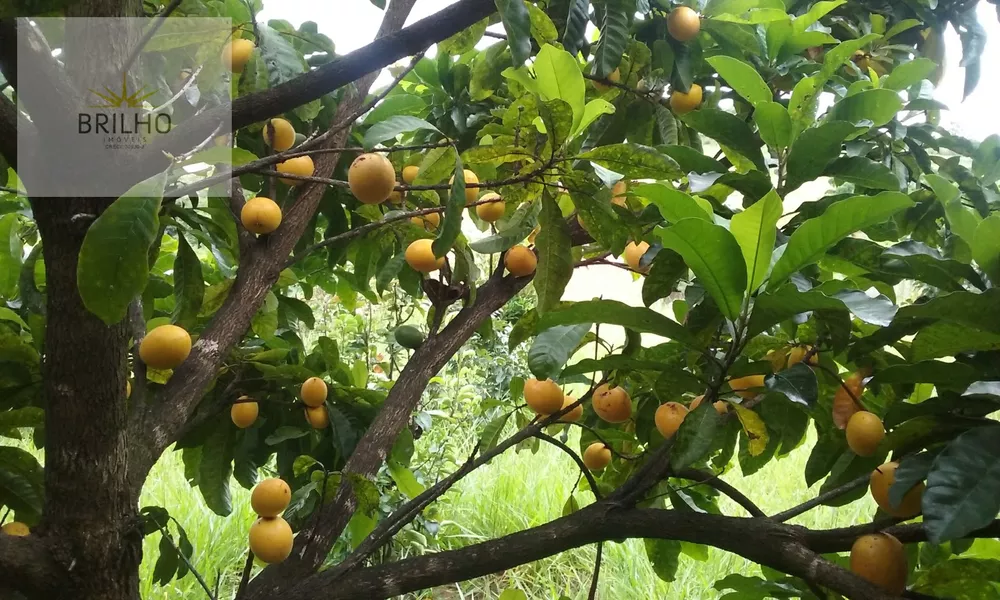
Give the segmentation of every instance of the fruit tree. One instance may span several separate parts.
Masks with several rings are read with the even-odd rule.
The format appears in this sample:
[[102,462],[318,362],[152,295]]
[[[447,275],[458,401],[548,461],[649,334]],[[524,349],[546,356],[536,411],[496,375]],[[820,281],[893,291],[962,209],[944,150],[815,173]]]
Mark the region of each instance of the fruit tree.
[[[976,87],[985,39],[977,0],[878,2],[750,0],[458,0],[404,27],[415,0],[371,0],[385,12],[375,41],[345,55],[313,24],[261,19],[261,0],[17,0],[0,8],[0,499],[0,595],[41,599],[128,600],[138,598],[143,536],[162,536],[156,578],[185,577],[191,547],[167,506],[139,506],[140,491],[164,451],[182,454],[186,477],[216,514],[231,513],[230,479],[250,490],[257,521],[246,524],[248,552],[238,599],[384,599],[504,570],[589,544],[598,546],[592,585],[572,596],[595,598],[604,543],[642,537],[658,576],[671,579],[680,556],[720,548],[765,566],[763,578],[732,574],[716,586],[741,598],[997,597],[996,560],[963,555],[978,539],[1000,536],[1000,291],[1000,134],[973,141],[948,131],[933,92],[942,75],[946,26],[960,33],[966,95]],[[440,552],[384,561],[383,548],[462,478],[503,452],[539,441],[557,446],[581,469],[579,486],[563,517],[507,536]],[[527,347],[528,365],[481,414],[480,444],[464,464],[427,487],[413,476],[414,415],[430,381],[474,336],[489,338],[502,328],[509,348]],[[108,197],[33,192],[86,175],[88,160],[57,143],[65,118],[89,102],[74,89],[79,73],[112,73],[129,88],[133,64],[158,85],[139,103],[178,122],[97,175],[130,180]],[[402,300],[415,309],[375,336],[391,357],[354,365],[333,339],[313,333],[320,306],[334,296],[349,309]],[[770,515],[754,504],[775,482],[738,490],[718,476],[738,466],[747,477],[801,445],[812,428],[816,440],[800,485],[822,483],[813,500]],[[596,265],[625,269],[641,287],[641,307],[606,299],[562,300],[574,270]],[[869,521],[845,529],[814,530],[787,521],[820,505],[844,506],[868,493],[880,507]],[[205,54],[176,29],[197,17],[227,17],[224,44]],[[140,36],[112,29],[96,37],[84,17],[146,17]],[[512,328],[495,322],[495,313],[521,294],[532,300]],[[380,495],[397,487],[404,499],[383,511]],[[733,499],[742,511],[722,515],[719,496]]]

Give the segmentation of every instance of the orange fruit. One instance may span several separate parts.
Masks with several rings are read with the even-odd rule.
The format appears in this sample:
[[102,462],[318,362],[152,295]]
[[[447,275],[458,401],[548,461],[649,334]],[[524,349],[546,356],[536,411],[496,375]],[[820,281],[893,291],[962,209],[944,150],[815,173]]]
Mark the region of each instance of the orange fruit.
[[700,30],[700,16],[692,9],[685,6],[681,6],[672,10],[667,17],[667,26],[669,35],[680,42],[687,42],[695,38],[698,34]]
[[0,532],[7,535],[19,537],[29,536],[30,532],[30,528],[24,523],[16,521],[12,521],[0,527]]
[[765,375],[750,375],[748,376],[734,378],[729,381],[731,387],[742,399],[751,399],[757,396],[760,392],[752,388],[765,388]]
[[[276,165],[276,170],[281,173],[303,176],[305,177],[312,176],[314,172],[314,164],[311,156],[301,156],[288,159]],[[290,186],[297,186],[307,182],[305,180],[282,178],[278,178],[284,183]]]
[[191,337],[183,328],[168,323],[152,329],[140,343],[140,357],[147,366],[161,370],[174,369],[184,361],[191,352]]
[[487,222],[492,223],[498,220],[504,216],[506,207],[505,203],[499,194],[491,192],[481,196],[480,201],[494,200],[493,201],[476,205],[475,209],[479,218]]
[[[713,403],[713,406],[718,414],[725,415],[728,411],[728,403],[722,400],[718,400]],[[704,399],[704,395],[699,395],[690,403],[689,410],[691,411],[695,410],[701,403]]]
[[[617,83],[620,82],[621,76],[620,69],[616,68],[612,73],[608,74],[606,80]],[[603,93],[607,91],[612,87],[600,81],[593,81],[594,86],[599,92]]]
[[304,404],[312,408],[320,406],[326,401],[328,394],[328,387],[324,380],[318,377],[310,377],[300,386],[300,396]]
[[247,396],[242,396],[238,399],[242,401],[233,403],[231,407],[231,421],[239,428],[244,429],[251,426],[257,418],[259,413],[259,408],[257,402],[253,401]]
[[294,540],[292,530],[286,521],[280,517],[269,518],[261,517],[254,522],[250,529],[249,536],[249,546],[254,555],[262,561],[269,564],[278,563],[286,559],[291,552]]
[[[795,346],[789,352],[787,360],[787,367],[789,368],[803,361],[807,355],[811,350],[811,346]],[[813,366],[817,365],[819,361],[818,353],[813,353],[809,358],[807,364]]]
[[263,130],[263,137],[266,145],[271,146],[275,151],[280,152],[287,150],[293,146],[295,141],[296,133],[290,122],[282,118],[274,118],[269,121],[270,126],[274,129],[274,143],[272,143],[268,125],[266,123]]
[[402,173],[402,177],[403,181],[407,184],[412,184],[415,180],[419,172],[419,166],[415,165],[410,165],[403,168]]
[[[463,170],[466,188],[465,189],[465,193],[466,207],[478,199],[479,190],[479,186],[469,187],[472,184],[478,184],[479,182],[478,178],[474,172],[467,169]],[[454,175],[449,179],[449,184],[454,184]]]
[[922,481],[907,492],[898,506],[892,506],[889,500],[889,491],[895,479],[894,473],[899,463],[894,461],[883,464],[871,473],[869,489],[873,498],[881,509],[888,514],[898,518],[907,519],[917,516],[921,511],[922,495],[926,486]]
[[584,452],[582,459],[585,465],[589,470],[594,471],[602,470],[608,466],[611,462],[612,454],[605,444],[599,442],[595,442],[587,447]]
[[255,513],[262,517],[277,517],[283,512],[290,502],[291,494],[290,488],[286,482],[279,478],[270,478],[262,481],[254,487],[251,497],[251,506]]
[[[836,389],[832,408],[832,417],[835,425],[840,429],[846,428],[850,418],[857,412],[863,409],[854,398],[860,399],[864,391],[863,378],[862,374],[856,372],[847,377],[843,382],[843,385],[839,385]],[[845,388],[850,389],[850,393]]]
[[656,428],[664,438],[669,438],[674,435],[682,423],[689,411],[685,406],[676,402],[667,402],[659,406],[655,413],[654,419]]
[[852,546],[850,554],[850,567],[851,571],[893,595],[898,596],[904,592],[907,578],[907,560],[903,544],[892,535],[885,533],[874,533],[859,537]]
[[689,112],[697,108],[701,103],[703,98],[703,94],[701,86],[697,84],[692,84],[687,92],[683,92],[679,90],[673,90],[670,97],[669,103],[672,110],[677,114],[681,115]]
[[269,198],[258,196],[247,201],[241,211],[241,222],[248,231],[257,234],[267,234],[276,230],[281,223],[282,212],[278,204]]
[[607,384],[603,384],[594,391],[592,402],[595,413],[603,420],[610,423],[621,423],[627,421],[631,416],[632,410],[631,399],[623,387],[611,387]]
[[557,412],[562,408],[564,400],[564,394],[557,384],[550,379],[541,381],[534,378],[529,378],[525,383],[523,393],[525,400],[530,408],[536,413],[542,415],[548,415]]
[[846,437],[848,445],[856,455],[866,457],[875,454],[886,433],[882,420],[873,413],[866,411],[858,411],[850,417],[846,430]]
[[444,266],[445,261],[444,257],[436,258],[432,249],[433,239],[418,239],[411,243],[407,248],[405,252],[405,261],[416,271],[422,273],[429,273],[437,270]]
[[[579,404],[560,418],[560,422],[576,422],[582,417],[583,411],[583,405]],[[568,395],[565,395],[563,401],[562,408],[565,408],[576,402],[576,399]]]
[[384,155],[376,153],[360,154],[351,164],[348,171],[348,183],[352,193],[362,204],[379,204],[387,200],[393,192],[396,182],[394,169],[391,163]]
[[244,39],[233,39],[224,46],[221,59],[224,66],[233,73],[241,73],[249,60],[254,49],[254,45],[252,41]]
[[612,203],[619,206],[626,207],[627,184],[624,179],[615,183],[612,188]]
[[329,423],[329,418],[327,409],[325,405],[321,405],[316,407],[308,407],[304,408],[306,421],[315,429],[323,429],[327,427]]
[[410,222],[429,231],[436,230],[440,223],[441,218],[440,213],[434,212],[423,215],[411,217]]
[[533,251],[524,246],[517,245],[507,250],[504,255],[504,263],[507,270],[515,276],[520,277],[527,276],[533,274],[537,266],[537,258]]
[[623,255],[625,261],[629,266],[633,270],[645,273],[649,270],[648,266],[643,268],[639,265],[642,257],[649,249],[650,245],[644,241],[640,241],[638,244],[631,242],[625,247]]

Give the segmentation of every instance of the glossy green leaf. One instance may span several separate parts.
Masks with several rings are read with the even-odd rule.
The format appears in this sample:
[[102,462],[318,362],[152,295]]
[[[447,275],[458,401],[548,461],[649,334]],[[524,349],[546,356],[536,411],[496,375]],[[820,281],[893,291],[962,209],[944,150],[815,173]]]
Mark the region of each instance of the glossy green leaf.
[[793,190],[801,185],[818,177],[823,173],[827,165],[840,155],[844,139],[856,129],[852,124],[841,121],[831,121],[817,127],[803,131],[791,146],[786,163],[787,179],[784,190]]
[[539,93],[543,101],[561,100],[567,103],[572,111],[572,121],[573,125],[569,130],[574,131],[583,118],[585,103],[585,84],[579,64],[568,52],[551,45],[545,45],[539,52],[532,65],[535,75]]
[[600,27],[601,35],[594,50],[595,75],[599,77],[606,77],[614,71],[619,65],[629,39],[629,30],[632,19],[632,15],[635,11],[634,3],[629,0],[609,0],[604,5],[604,18]]
[[832,120],[846,121],[855,125],[865,121],[870,121],[873,128],[889,123],[902,108],[903,102],[896,91],[885,89],[871,89],[846,97],[834,104],[828,117]]
[[388,460],[387,466],[390,477],[392,478],[400,492],[410,499],[414,498],[420,494],[425,490],[425,486],[418,482],[413,472],[408,468],[393,460]]
[[900,187],[899,178],[886,166],[863,157],[857,156],[839,158],[828,165],[825,170],[825,175],[853,183],[859,186],[873,189],[898,191]]
[[740,316],[747,285],[747,269],[740,246],[731,233],[724,228],[699,219],[688,218],[680,221],[668,228],[657,230],[664,246],[680,254],[719,307],[723,315],[734,321]]
[[221,420],[203,445],[198,469],[198,486],[204,500],[209,509],[221,516],[228,516],[232,511],[230,484],[230,478],[232,474],[233,450],[231,435],[232,427],[230,423]]
[[754,112],[754,120],[763,141],[770,147],[781,149],[788,147],[792,140],[792,121],[787,109],[779,103],[769,101],[758,104]]
[[19,218],[16,212],[0,216],[0,298],[13,298],[16,291],[21,264],[22,250],[22,243],[18,233]]
[[421,130],[428,130],[441,133],[435,126],[423,119],[409,115],[395,115],[375,124],[367,130],[364,136],[363,144],[366,149],[372,148],[380,143],[394,139],[403,133]]
[[947,356],[952,356],[962,352],[1000,350],[1000,334],[985,331],[955,323],[939,322],[930,325],[920,330],[915,337],[911,346],[911,359],[916,361]]
[[514,67],[519,67],[529,58],[531,51],[531,40],[530,35],[531,25],[530,16],[526,6],[524,0],[494,0],[506,31],[513,60]]
[[651,333],[671,339],[692,348],[700,348],[701,344],[688,330],[676,322],[657,312],[643,307],[633,307],[617,301],[609,300],[592,300],[577,302],[549,311],[539,321],[536,329],[540,331],[554,326],[584,323],[594,324],[601,323],[617,325],[642,333]]
[[972,246],[972,256],[981,269],[989,276],[994,285],[1000,283],[1000,214],[994,214],[978,224],[973,237]]
[[959,538],[991,523],[1000,511],[1000,428],[990,425],[972,429],[952,440],[936,458],[928,475],[922,502],[924,522],[930,541],[936,543]]
[[773,97],[772,92],[758,72],[750,65],[733,57],[722,55],[716,55],[705,60],[714,68],[730,87],[755,107],[764,103],[770,103]]
[[84,238],[77,266],[77,283],[82,301],[87,308],[109,325],[119,322],[124,318],[129,304],[145,288],[149,273],[147,253],[156,238],[159,228],[158,214],[166,179],[166,171],[135,185],[126,194],[112,203],[91,225]]
[[536,272],[533,281],[533,285],[538,298],[537,307],[539,314],[544,314],[558,303],[573,273],[573,260],[570,237],[567,225],[556,202],[547,196],[542,199],[542,210],[539,217],[540,231],[536,238],[536,248],[539,258]]
[[436,257],[444,257],[452,247],[460,234],[466,201],[465,190],[466,192],[464,168],[461,158],[456,154],[455,170],[451,187],[449,193],[446,208],[435,240],[432,245],[432,249]]
[[774,288],[798,270],[819,260],[826,251],[843,238],[860,229],[883,222],[898,211],[913,205],[912,200],[905,194],[887,191],[872,197],[866,196],[855,196],[833,204],[822,215],[805,221],[792,235],[783,253],[772,269],[769,286]]
[[761,151],[761,142],[747,123],[740,118],[730,113],[717,109],[703,108],[688,113],[682,116],[681,120],[699,132],[717,141],[721,144],[737,152],[748,159],[761,171],[767,171]]
[[189,330],[194,326],[203,301],[205,286],[200,261],[182,233],[178,238],[178,249],[173,271],[175,304],[173,316],[173,320],[176,324]]
[[686,415],[675,435],[674,443],[670,455],[670,463],[672,468],[679,471],[705,458],[715,445],[715,436],[724,423],[724,419],[715,409],[711,402],[702,402],[697,408]]
[[712,214],[706,210],[690,195],[662,184],[642,184],[634,188],[634,193],[645,198],[655,205],[665,220],[671,223],[676,223],[686,218],[700,219],[710,223],[714,222]]
[[301,55],[279,31],[267,25],[259,24],[255,31],[260,34],[257,44],[262,62],[267,68],[269,85],[273,87],[290,80],[306,72],[309,68]]
[[776,224],[782,213],[782,201],[776,192],[772,191],[743,211],[733,216],[730,226],[730,231],[740,246],[747,268],[748,290],[755,290],[761,285],[768,271],[777,233]]
[[575,56],[577,53],[587,41],[586,36],[586,27],[589,21],[589,12],[590,4],[589,0],[569,0],[562,43],[566,50]]
[[618,173],[629,179],[638,179],[642,178],[678,180],[685,175],[674,160],[650,147],[632,143],[623,143],[597,147],[579,155],[578,158],[592,161]]
[[885,76],[880,83],[881,87],[889,90],[902,91],[928,77],[937,67],[933,61],[927,58],[917,58],[911,61],[897,65],[893,68],[892,72]]
[[0,502],[15,511],[19,519],[25,519],[31,526],[40,517],[42,509],[44,490],[44,473],[36,458],[23,449],[10,446],[0,446]]
[[676,540],[646,538],[644,542],[647,557],[657,577],[666,582],[671,582],[675,580],[679,562],[679,557],[681,550],[681,542]]
[[556,378],[592,326],[588,323],[574,325],[556,326],[545,330],[538,334],[528,351],[527,359],[528,367],[537,379]]
[[765,379],[765,386],[769,389],[784,395],[792,402],[810,407],[816,402],[818,395],[818,385],[815,373],[803,361],[791,367],[769,375]]

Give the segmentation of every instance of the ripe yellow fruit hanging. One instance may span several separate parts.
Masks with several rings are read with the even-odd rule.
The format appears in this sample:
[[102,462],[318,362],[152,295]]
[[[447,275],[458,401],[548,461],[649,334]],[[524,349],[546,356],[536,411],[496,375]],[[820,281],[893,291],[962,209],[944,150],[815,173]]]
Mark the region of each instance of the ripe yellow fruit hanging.
[[434,212],[435,213],[430,213],[420,216],[411,217],[410,222],[429,231],[432,231],[437,229],[440,223],[440,213]]
[[291,552],[294,540],[292,530],[286,521],[280,517],[268,518],[261,517],[254,522],[250,529],[249,536],[249,543],[250,549],[257,558],[266,563],[272,564],[281,562],[287,558]]
[[854,573],[895,596],[901,595],[905,589],[908,568],[904,547],[898,539],[888,533],[874,533],[859,537],[852,546],[850,554],[850,569]]
[[[466,169],[463,170],[465,185],[465,196],[466,206],[468,206],[478,199],[479,187],[477,186],[470,187],[470,184],[478,184],[479,182],[477,175],[473,171]],[[453,175],[449,181],[449,185],[454,183],[454,177]]]
[[631,416],[632,412],[631,399],[623,387],[611,387],[607,384],[603,384],[595,390],[592,399],[592,403],[595,413],[603,420],[610,423],[621,423],[627,421]]
[[616,182],[612,187],[612,204],[623,207],[627,206],[626,196],[627,194],[627,184],[624,179]]
[[234,73],[241,73],[248,62],[254,49],[254,45],[252,41],[244,39],[234,39],[225,45],[222,51],[222,64],[229,70]]
[[687,42],[695,38],[698,34],[700,30],[700,16],[692,9],[685,6],[681,6],[672,10],[667,17],[667,26],[669,35],[680,42]]
[[262,481],[254,487],[251,497],[251,507],[259,517],[277,517],[283,512],[290,502],[291,494],[290,488],[286,482],[279,478],[270,478]]
[[147,366],[161,370],[174,369],[184,361],[191,352],[191,337],[183,328],[170,324],[166,324],[155,328],[148,333],[140,345],[140,357]]
[[358,200],[365,204],[379,204],[387,200],[392,193],[396,183],[394,168],[389,160],[381,154],[375,153],[369,153],[358,156],[352,163],[348,172],[348,181],[351,191]]
[[480,199],[483,203],[476,205],[476,212],[478,217],[484,221],[492,223],[498,220],[504,216],[506,207],[505,203],[500,195],[494,192],[490,192],[482,196]]
[[677,402],[668,402],[659,406],[656,411],[654,417],[655,426],[659,432],[663,437],[668,439],[674,435],[684,420],[688,413],[688,408]]
[[325,405],[321,405],[317,407],[308,407],[304,408],[306,421],[315,429],[323,429],[327,427],[329,423],[329,418],[327,409]]
[[[620,69],[616,68],[614,71],[607,76],[607,80],[615,83],[619,83],[621,79]],[[599,92],[603,93],[609,90],[612,86],[606,84],[600,81],[594,81],[594,86]]]
[[416,271],[422,273],[429,273],[437,270],[444,266],[445,261],[444,257],[436,258],[432,249],[433,240],[429,239],[418,239],[411,243],[407,248],[405,252],[405,261]]
[[[560,422],[577,422],[582,416],[583,412],[583,408],[582,404],[579,404],[560,418]],[[568,395],[566,395],[563,400],[562,409],[564,409],[576,402],[576,399]]]
[[[812,349],[810,346],[795,346],[789,352],[787,360],[787,367],[789,368],[803,361]],[[818,353],[812,353],[807,362],[808,365],[813,366],[817,365],[819,361]]]
[[672,91],[669,102],[671,108],[676,114],[681,115],[689,112],[697,108],[701,103],[703,98],[703,94],[701,86],[697,84],[692,84],[686,93],[679,90]]
[[535,272],[537,265],[537,258],[533,251],[524,246],[517,245],[507,250],[504,255],[504,263],[507,270],[515,276],[520,277],[531,275]]
[[16,521],[12,521],[0,527],[0,532],[6,535],[21,537],[28,536],[30,533],[30,528],[24,523]]
[[[314,172],[314,163],[310,156],[301,156],[299,157],[291,158],[276,165],[276,170],[280,173],[295,175],[306,177],[312,176]],[[297,186],[307,182],[304,180],[285,178],[278,178],[284,183],[290,186]]]
[[540,380],[534,378],[530,378],[525,381],[523,394],[525,400],[529,407],[536,413],[540,415],[548,415],[557,412],[562,408],[564,399],[564,394],[557,384],[550,379]]
[[244,429],[251,426],[257,418],[259,413],[259,405],[248,396],[241,396],[238,402],[232,404],[231,411],[231,421],[239,428]]
[[874,455],[886,434],[882,420],[873,413],[866,411],[859,411],[851,416],[846,427],[846,437],[849,448],[859,456],[866,457]]
[[282,118],[274,118],[269,121],[270,125],[274,130],[274,139],[273,144],[267,123],[263,130],[263,136],[265,143],[276,151],[281,152],[287,150],[293,146],[295,141],[296,133],[290,122]]
[[760,392],[752,388],[765,388],[765,375],[752,375],[743,377],[734,378],[729,381],[731,389],[744,399],[750,399],[756,397]]
[[864,391],[863,379],[864,375],[859,372],[855,372],[843,380],[843,384],[836,388],[832,409],[832,418],[835,426],[841,429],[845,429],[851,417],[863,408],[855,399],[860,399]]
[[[728,402],[721,400],[713,402],[713,406],[717,413],[724,416],[728,411]],[[704,395],[698,395],[691,403],[689,407],[689,411],[694,411],[701,404],[704,399]]]
[[276,230],[280,224],[282,217],[282,212],[278,204],[269,198],[258,196],[247,201],[241,211],[241,222],[248,231],[257,234],[268,234]]
[[625,261],[631,269],[644,273],[649,271],[649,266],[641,267],[640,262],[642,257],[649,249],[650,245],[644,241],[640,241],[639,244],[631,242],[625,247],[623,255]]
[[599,442],[594,442],[585,449],[582,459],[585,465],[589,470],[594,471],[602,470],[610,464],[612,456],[610,449],[604,444]]
[[895,480],[895,471],[900,463],[894,461],[883,464],[871,473],[869,486],[872,497],[883,511],[894,517],[905,519],[913,518],[921,513],[922,495],[926,487],[923,482],[918,483],[906,493],[898,506],[893,506],[889,500],[889,491]]
[[300,386],[300,396],[304,404],[309,407],[313,408],[321,406],[326,401],[328,394],[328,387],[324,380],[318,377],[310,377]]
[[415,165],[411,165],[403,168],[402,173],[402,178],[404,182],[408,184],[412,184],[415,180],[419,172],[419,166]]

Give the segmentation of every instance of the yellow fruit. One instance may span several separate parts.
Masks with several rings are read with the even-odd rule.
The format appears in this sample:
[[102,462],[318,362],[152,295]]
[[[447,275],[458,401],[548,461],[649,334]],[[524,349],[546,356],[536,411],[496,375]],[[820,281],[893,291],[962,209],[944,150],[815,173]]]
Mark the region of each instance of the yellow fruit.
[[585,465],[589,470],[594,471],[602,470],[610,464],[612,456],[610,449],[607,448],[605,444],[596,441],[585,449],[582,459]]
[[282,217],[282,212],[279,206],[269,198],[258,196],[246,202],[241,211],[241,220],[245,228],[249,231],[256,234],[267,234],[276,230],[280,224]]
[[313,408],[321,406],[326,401],[328,394],[328,390],[326,382],[318,377],[310,377],[301,385],[300,392],[300,396],[304,404],[309,407]]
[[270,478],[262,481],[254,487],[251,497],[251,507],[259,517],[278,517],[290,503],[291,491],[287,483],[279,478]]
[[524,246],[517,245],[507,250],[504,255],[504,263],[507,270],[515,276],[520,277],[527,276],[533,274],[537,266],[537,258],[533,251]]
[[625,247],[623,255],[625,261],[631,269],[644,273],[648,271],[648,266],[644,268],[640,267],[640,261],[642,257],[649,249],[650,245],[646,241],[642,241],[638,244],[631,242]]
[[784,369],[787,363],[787,355],[785,349],[776,349],[768,351],[765,358],[771,363],[772,371],[776,373]]
[[254,44],[250,40],[242,39],[234,39],[225,45],[222,52],[222,62],[225,67],[232,72],[241,74],[254,49]]
[[430,213],[420,216],[415,216],[410,218],[410,222],[429,231],[436,230],[440,223],[440,213],[434,212],[435,213]]
[[836,388],[832,410],[832,418],[836,427],[844,429],[852,416],[863,409],[855,399],[860,399],[864,391],[863,374],[855,372],[845,379],[842,384]]
[[536,413],[542,415],[548,415],[557,412],[562,408],[564,399],[564,394],[556,383],[549,379],[542,381],[532,378],[525,381],[523,394],[525,400],[529,407]]
[[415,180],[419,172],[419,166],[415,165],[411,165],[403,168],[402,173],[402,178],[404,182],[408,184],[412,184]]
[[846,437],[848,445],[855,454],[865,457],[874,455],[885,435],[885,428],[880,418],[869,411],[859,411],[851,416],[846,427]]
[[692,9],[685,6],[674,8],[667,17],[667,29],[671,37],[681,42],[686,42],[695,38],[698,34],[700,30],[700,16]]
[[304,408],[306,421],[315,429],[323,429],[328,426],[329,422],[328,412],[325,405],[321,405],[317,407],[308,407]]
[[263,134],[265,143],[276,151],[281,152],[291,148],[294,144],[296,133],[290,122],[282,118],[275,118],[270,120],[270,125],[274,130],[274,142],[272,142],[268,125],[264,125]]
[[655,425],[657,429],[664,438],[669,438],[674,435],[689,412],[687,408],[676,402],[668,402],[659,406],[656,411],[654,417]]
[[701,86],[697,84],[692,84],[686,93],[679,90],[672,91],[669,102],[671,108],[675,113],[679,115],[687,113],[695,109],[701,104],[703,96]]
[[348,181],[351,191],[358,200],[365,204],[380,204],[389,198],[396,184],[395,172],[391,163],[385,156],[375,153],[369,153],[358,156],[352,163],[348,172]]
[[157,327],[150,331],[143,340],[140,346],[140,357],[147,366],[161,370],[173,369],[180,365],[187,357],[191,350],[191,337],[183,328],[175,325],[169,324]]
[[[614,70],[614,71],[607,76],[607,80],[616,83],[620,82],[621,76],[619,67]],[[603,93],[607,91],[612,87],[602,82],[598,81],[594,81],[594,86],[599,92]]]
[[[276,165],[276,170],[281,173],[301,176],[305,177],[312,176],[314,172],[314,164],[310,156],[301,156],[299,157],[291,158]],[[291,186],[296,186],[305,183],[305,180],[282,178],[278,178],[284,183]]]
[[489,202],[476,205],[476,212],[480,219],[487,222],[492,223],[504,216],[506,206],[503,200],[499,194],[491,192],[482,196],[481,201],[496,200]]
[[[725,415],[728,411],[728,403],[722,400],[713,402],[713,406],[718,414]],[[689,410],[693,411],[699,406],[704,399],[704,395],[699,395],[690,403]]]
[[751,399],[757,396],[759,391],[750,388],[761,388],[765,387],[764,381],[765,375],[751,375],[748,376],[731,379],[729,383],[733,391],[737,393],[742,399]]
[[627,392],[621,387],[611,387],[607,384],[603,384],[594,391],[592,402],[595,413],[603,420],[610,423],[621,423],[627,421],[631,416],[632,409],[631,400]]
[[269,564],[278,563],[286,559],[291,552],[294,540],[292,530],[285,520],[280,517],[268,518],[261,518],[256,520],[249,530],[249,546],[254,555],[262,561]]
[[[576,422],[582,417],[583,411],[583,407],[581,403],[560,418],[560,422]],[[568,395],[565,395],[563,401],[561,408],[565,408],[576,402],[576,399]]]
[[252,399],[247,396],[242,396],[238,399],[242,402],[235,402],[231,408],[231,419],[238,428],[244,429],[251,426],[255,421],[259,413],[259,408],[257,402],[253,401],[248,401]]
[[[475,173],[469,170],[463,170],[466,188],[465,189],[466,206],[468,206],[478,199],[479,187],[477,186],[469,188],[470,184],[478,184],[479,182],[478,178]],[[449,181],[449,185],[454,183],[454,175]]]
[[614,184],[612,188],[612,204],[624,207],[627,206],[626,200],[627,188],[627,184],[624,180],[620,180]]
[[12,522],[5,524],[0,528],[0,532],[7,535],[21,537],[27,536],[31,533],[29,527],[24,523],[16,521],[12,521]]
[[906,555],[902,543],[892,535],[885,533],[875,533],[859,537],[852,546],[850,556],[850,567],[851,571],[895,596],[901,595],[905,589],[908,568]]
[[429,273],[438,270],[444,265],[445,261],[444,257],[435,258],[432,248],[433,240],[429,239],[418,239],[411,243],[407,248],[405,252],[405,260],[415,271],[423,273]]
[[898,518],[907,519],[917,516],[921,511],[922,495],[926,486],[922,481],[907,492],[898,506],[891,506],[889,499],[889,490],[895,479],[894,474],[899,462],[892,461],[884,464],[874,470],[870,477],[870,491],[873,498],[881,509],[888,514]]
[[[808,353],[811,351],[811,347],[807,346],[795,346],[789,352],[787,360],[787,367],[789,368],[803,361]],[[817,365],[819,361],[818,353],[813,353],[809,358],[806,364],[813,366]]]

